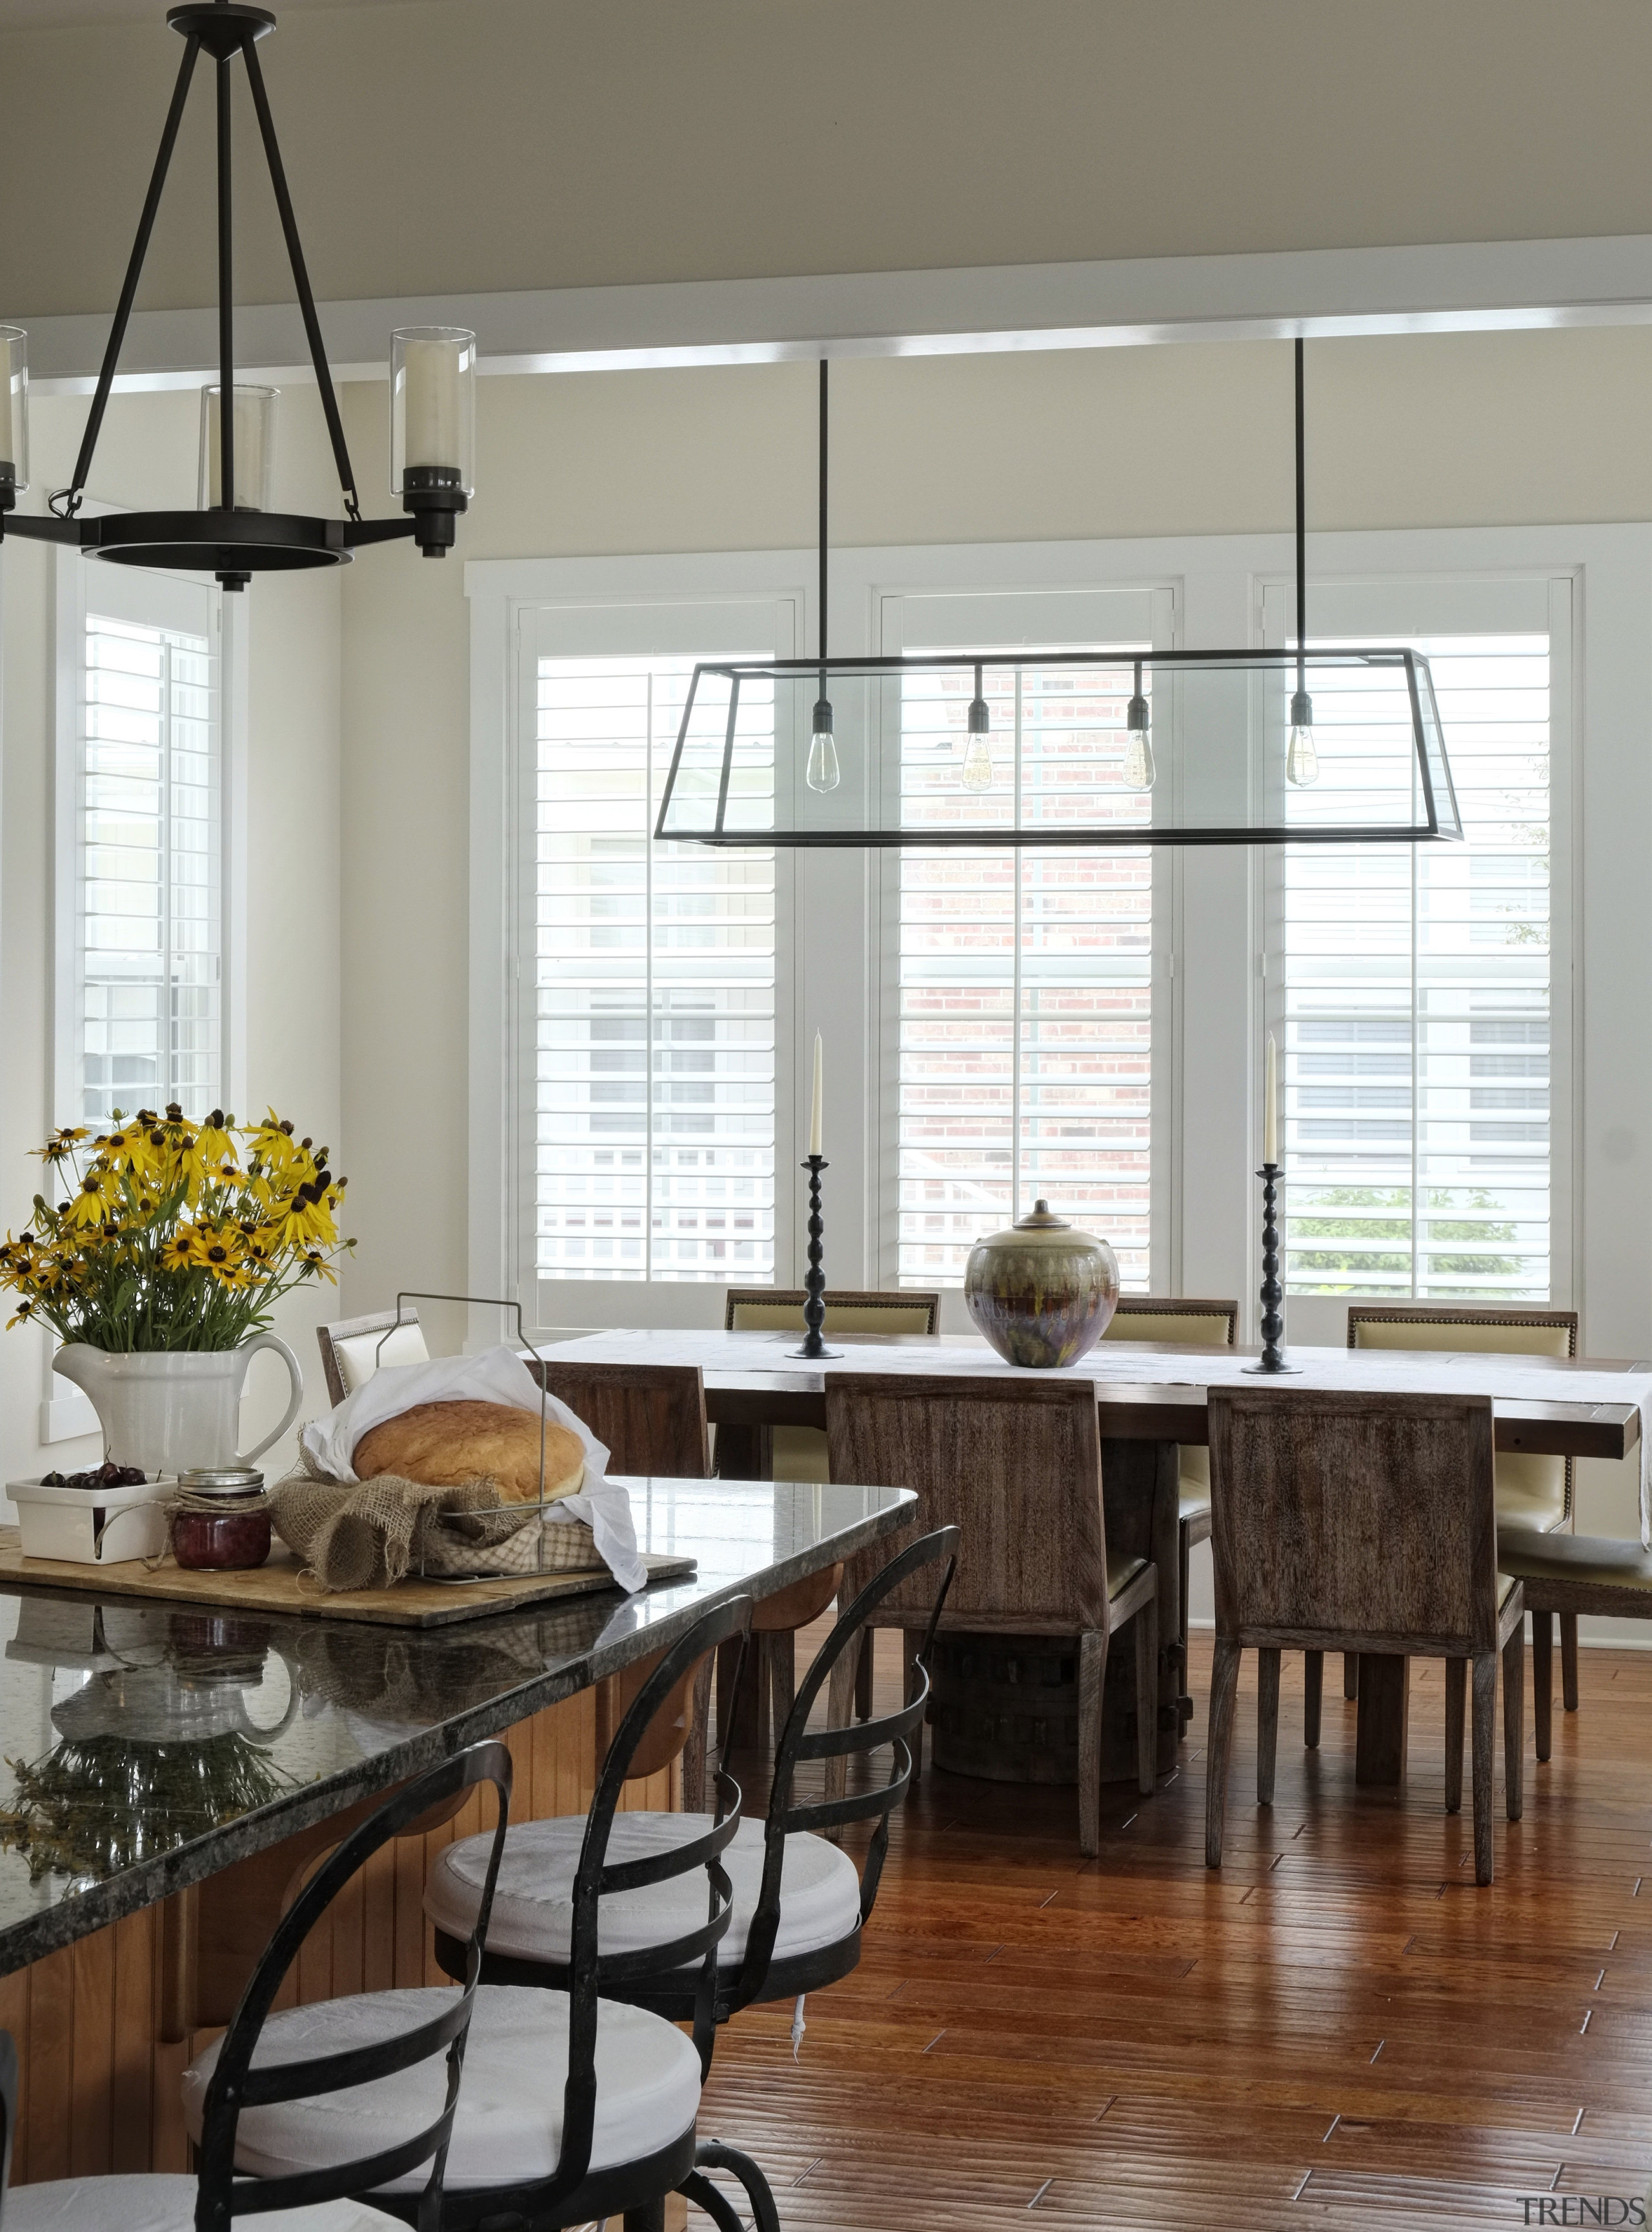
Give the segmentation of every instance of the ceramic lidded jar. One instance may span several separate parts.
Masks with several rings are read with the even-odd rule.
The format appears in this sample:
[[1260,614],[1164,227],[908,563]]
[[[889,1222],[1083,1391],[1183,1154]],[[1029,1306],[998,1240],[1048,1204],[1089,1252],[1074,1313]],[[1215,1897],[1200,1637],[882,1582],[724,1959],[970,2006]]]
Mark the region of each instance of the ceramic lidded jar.
[[975,1243],[965,1275],[965,1296],[972,1317],[983,1335],[1009,1363],[1033,1368],[1052,1368],[1070,1364],[1086,1353],[1103,1333],[1114,1313],[1119,1295],[1118,1261],[1108,1242],[1071,1227],[1041,1200],[1017,1223]]

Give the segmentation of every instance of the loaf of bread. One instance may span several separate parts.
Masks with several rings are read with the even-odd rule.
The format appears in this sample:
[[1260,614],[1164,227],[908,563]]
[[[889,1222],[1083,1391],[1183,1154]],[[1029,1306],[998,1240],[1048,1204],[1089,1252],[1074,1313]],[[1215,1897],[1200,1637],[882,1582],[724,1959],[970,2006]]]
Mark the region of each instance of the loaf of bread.
[[[455,1487],[481,1477],[495,1482],[505,1502],[533,1502],[540,1491],[541,1418],[536,1411],[476,1399],[420,1404],[371,1429],[355,1444],[351,1464],[362,1481],[387,1474],[423,1483]],[[576,1494],[583,1481],[585,1449],[577,1434],[552,1418],[544,1422],[544,1495],[550,1501]]]

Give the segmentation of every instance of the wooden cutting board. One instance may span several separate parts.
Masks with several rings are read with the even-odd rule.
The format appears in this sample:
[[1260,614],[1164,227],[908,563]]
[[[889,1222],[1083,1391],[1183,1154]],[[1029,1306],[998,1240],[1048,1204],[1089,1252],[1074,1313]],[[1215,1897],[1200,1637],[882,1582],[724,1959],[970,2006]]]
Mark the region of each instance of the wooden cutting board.
[[[420,1628],[446,1625],[536,1602],[617,1589],[608,1573],[566,1573],[493,1578],[466,1583],[445,1583],[408,1579],[387,1590],[324,1593],[309,1583],[300,1586],[298,1561],[280,1545],[263,1567],[237,1573],[185,1570],[170,1562],[149,1570],[141,1560],[87,1564],[23,1556],[17,1528],[0,1528],[0,1584],[15,1583],[92,1594],[215,1605],[263,1613],[340,1619]],[[694,1559],[643,1554],[650,1583],[693,1576]]]

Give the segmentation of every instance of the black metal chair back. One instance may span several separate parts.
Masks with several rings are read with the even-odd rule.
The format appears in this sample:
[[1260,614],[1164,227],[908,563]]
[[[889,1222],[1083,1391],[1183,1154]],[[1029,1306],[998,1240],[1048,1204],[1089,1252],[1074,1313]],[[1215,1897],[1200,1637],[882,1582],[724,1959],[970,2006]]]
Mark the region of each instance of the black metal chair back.
[[10,2033],[0,2030],[0,2222],[3,2221],[5,2197],[9,2186],[16,2112],[18,2064],[15,2043]]
[[[929,1662],[937,1626],[955,1570],[961,1529],[947,1525],[918,1539],[876,1573],[840,1616],[800,1688],[777,1750],[765,1831],[764,1865],[744,1961],[724,2008],[729,2014],[760,1997],[770,1969],[779,1924],[785,1839],[789,1834],[874,1818],[878,1821],[861,1873],[860,1924],[863,1926],[873,1908],[888,1847],[890,1818],[909,1788],[914,1762],[910,1738],[921,1726],[930,1692]],[[946,1562],[916,1665],[917,1693],[894,1713],[844,1727],[810,1732],[807,1726],[812,1707],[836,1664],[882,1601],[917,1571],[944,1558]],[[797,1766],[802,1761],[869,1753],[887,1746],[893,1747],[888,1780],[871,1789],[836,1799],[794,1803],[791,1795]]]
[[[487,2215],[508,2219],[515,2209],[536,2222],[554,2218],[558,2204],[581,2184],[589,2170],[596,2103],[595,2057],[598,2000],[603,1988],[700,1962],[694,2005],[693,2038],[704,2075],[709,2069],[716,2023],[717,1952],[732,1913],[732,1884],[719,1857],[738,1831],[741,1798],[738,1784],[720,1767],[716,1777],[717,1811],[706,1833],[663,1852],[609,1865],[606,1856],[615,1811],[634,1756],[656,1713],[686,1671],[725,1641],[749,1637],[753,1600],[739,1595],[708,1611],[664,1654],[633,1700],[609,1747],[592,1801],[572,1889],[568,2072],[564,2091],[562,2147],[556,2171],[530,2186],[486,2190]],[[667,1943],[604,1956],[600,1948],[600,1899],[608,1895],[665,1881],[704,1867],[708,1879],[707,1922]],[[485,1915],[479,1919],[472,1943],[485,1942]]]
[[[224,2232],[235,2215],[296,2208],[361,2193],[431,2163],[430,2175],[419,2199],[419,2232],[435,2232],[441,2222],[443,2176],[496,1877],[508,1822],[512,1762],[505,1745],[491,1739],[441,1762],[400,1788],[328,1856],[276,1927],[229,2026],[204,2100],[195,2232]],[[378,1850],[448,1797],[491,1782],[498,1795],[498,1817],[477,1921],[469,1940],[464,1989],[434,2017],[372,2044],[292,2062],[252,2067],[261,2028],[305,1939],[340,1891]],[[374,2155],[276,2177],[236,2178],[237,2120],[248,2108],[336,2092],[408,2068],[445,2053],[447,2086],[442,2112],[419,2133]]]

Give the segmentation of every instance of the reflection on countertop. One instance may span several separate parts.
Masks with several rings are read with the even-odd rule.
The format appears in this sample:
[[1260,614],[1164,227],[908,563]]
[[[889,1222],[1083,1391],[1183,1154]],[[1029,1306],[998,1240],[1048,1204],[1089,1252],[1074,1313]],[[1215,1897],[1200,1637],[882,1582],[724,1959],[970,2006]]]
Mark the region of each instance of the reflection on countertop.
[[906,1491],[803,1483],[654,1479],[628,1482],[641,1547],[696,1560],[696,1574],[627,1598],[608,1592],[427,1631],[332,1619],[276,1619],[192,1605],[5,1586],[0,1603],[0,1974],[384,1788],[460,1744],[508,1726],[667,1645],[706,1605],[741,1587],[769,1594],[904,1523],[914,1499]]

